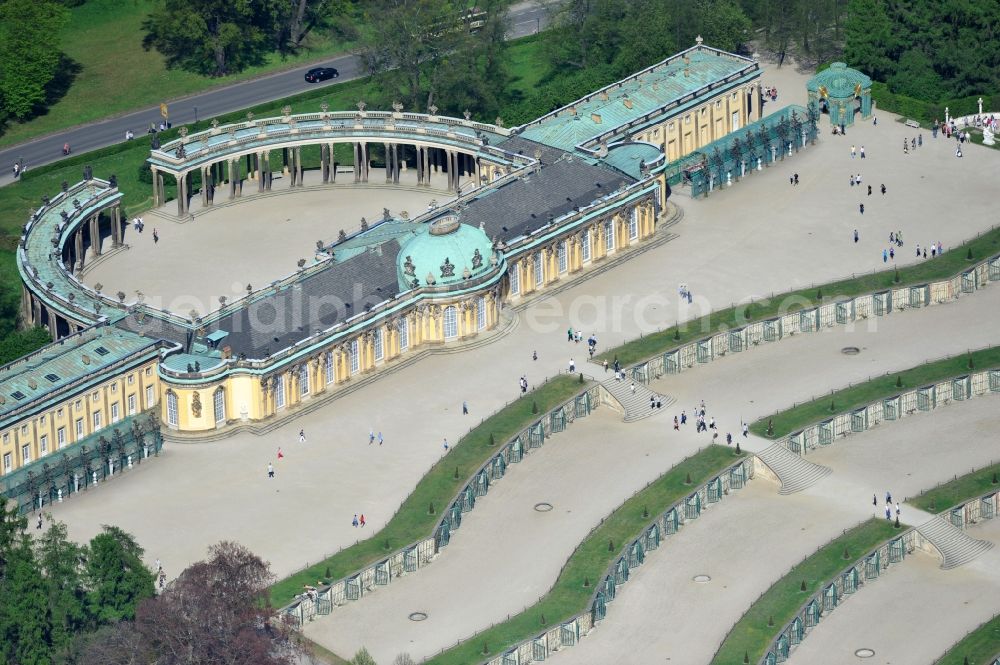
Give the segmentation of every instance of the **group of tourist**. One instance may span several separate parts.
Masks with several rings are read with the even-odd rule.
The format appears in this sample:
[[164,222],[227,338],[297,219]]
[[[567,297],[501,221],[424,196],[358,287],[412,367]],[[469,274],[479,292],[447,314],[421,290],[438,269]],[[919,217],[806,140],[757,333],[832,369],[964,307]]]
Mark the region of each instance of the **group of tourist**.
[[[712,431],[712,443],[716,443],[719,435],[719,429],[715,420],[714,415],[706,418],[707,410],[703,399],[698,406],[694,408],[694,415],[696,427],[696,433]],[[687,424],[688,418],[686,411],[682,410],[679,416],[675,415],[673,421],[673,429],[679,432],[681,427]],[[749,434],[749,426],[745,423],[741,423],[743,438],[747,438]],[[731,446],[733,437],[731,433],[726,432],[726,444]]]
[[[887,520],[891,520],[893,513],[893,506],[891,492],[886,490],[885,498],[884,515]],[[873,494],[873,506],[876,514],[878,510],[878,499],[877,495]],[[895,515],[898,520],[901,512],[898,500],[895,504]]]

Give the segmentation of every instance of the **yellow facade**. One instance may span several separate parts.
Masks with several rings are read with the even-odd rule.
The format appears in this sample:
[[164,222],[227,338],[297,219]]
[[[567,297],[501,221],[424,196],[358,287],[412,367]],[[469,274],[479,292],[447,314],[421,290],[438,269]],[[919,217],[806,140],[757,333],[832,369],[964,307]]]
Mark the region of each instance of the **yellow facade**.
[[115,424],[128,417],[155,406],[159,399],[159,382],[156,359],[152,359],[143,364],[106,377],[101,383],[68,394],[55,403],[20,421],[0,432],[0,469],[5,475],[29,463],[46,457],[91,435],[107,429],[111,431]]

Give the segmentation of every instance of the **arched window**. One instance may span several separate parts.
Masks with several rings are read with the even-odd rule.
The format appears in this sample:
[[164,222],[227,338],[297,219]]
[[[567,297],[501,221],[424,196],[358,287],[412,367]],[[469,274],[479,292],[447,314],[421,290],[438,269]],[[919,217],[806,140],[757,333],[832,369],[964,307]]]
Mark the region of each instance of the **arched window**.
[[565,240],[558,242],[557,257],[558,255],[558,269],[560,273],[566,273],[568,270],[568,259],[567,244]]
[[225,424],[227,419],[225,405],[225,393],[224,388],[220,386],[213,392],[213,402],[216,425]]
[[479,297],[477,300],[477,326],[478,330],[482,330],[486,328],[487,322],[486,299],[485,297]]
[[509,265],[510,293],[513,295],[519,295],[520,289],[520,262]]
[[373,343],[375,360],[380,362],[384,357],[384,329],[381,326],[374,331]]
[[444,339],[452,339],[456,338],[458,334],[457,327],[457,312],[455,306],[452,305],[445,308],[443,316]]
[[400,352],[406,351],[408,348],[408,321],[405,316],[400,318],[398,323],[399,343]]
[[592,235],[589,229],[584,232],[582,242],[582,261],[587,261],[591,260],[592,244]]
[[350,343],[349,349],[351,373],[357,373],[360,368],[359,347],[359,343],[358,339],[353,339]]
[[604,224],[605,246],[606,251],[609,252],[613,251],[615,247],[614,225],[612,220],[606,220]]
[[333,383],[335,378],[333,351],[327,351],[324,356],[324,377],[327,384]]
[[542,252],[540,251],[535,253],[533,258],[534,266],[534,277],[536,286],[542,286],[544,279],[544,270]]
[[636,240],[639,236],[638,213],[638,207],[633,207],[630,212],[628,225],[629,231],[629,236],[630,240]]
[[170,427],[178,427],[178,399],[176,393],[169,389],[166,391],[167,401],[167,422]]
[[305,396],[309,394],[310,388],[310,381],[308,365],[308,360],[299,367],[299,386],[300,396]]
[[276,409],[282,409],[285,405],[285,378],[284,374],[281,374],[276,377],[277,379],[275,386],[275,401]]

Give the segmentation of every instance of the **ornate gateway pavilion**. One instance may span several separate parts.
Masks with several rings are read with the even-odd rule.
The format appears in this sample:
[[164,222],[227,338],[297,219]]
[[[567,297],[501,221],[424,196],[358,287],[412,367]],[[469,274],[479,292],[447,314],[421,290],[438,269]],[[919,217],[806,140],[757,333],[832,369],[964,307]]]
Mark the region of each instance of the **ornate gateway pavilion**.
[[[271,190],[278,158],[288,187],[303,187],[302,147],[319,145],[321,182],[307,187],[331,187],[338,177],[365,188],[373,159],[384,165],[387,186],[398,184],[401,171],[416,171],[417,186],[451,191],[453,199],[416,217],[390,215],[317,246],[314,262],[205,316],[183,316],[149,306],[141,295],[108,294],[84,284],[79,277],[88,262],[121,245],[125,233],[117,184],[90,176],[45,200],[26,225],[16,258],[24,285],[22,314],[25,324],[46,326],[58,342],[0,369],[0,432],[4,475],[66,447],[84,443],[138,410],[155,408],[168,429],[194,434],[278,417],[408,353],[477,336],[501,324],[503,307],[564,282],[654,236],[669,193],[663,166],[761,119],[760,70],[755,61],[704,46],[696,46],[517,128],[428,114],[372,111],[293,113],[210,128],[155,147],[150,155],[155,206],[165,206],[166,177],[176,181],[176,214],[187,219],[197,196],[204,211],[223,197],[234,202]],[[350,144],[354,160],[346,169],[335,160],[335,144]]]

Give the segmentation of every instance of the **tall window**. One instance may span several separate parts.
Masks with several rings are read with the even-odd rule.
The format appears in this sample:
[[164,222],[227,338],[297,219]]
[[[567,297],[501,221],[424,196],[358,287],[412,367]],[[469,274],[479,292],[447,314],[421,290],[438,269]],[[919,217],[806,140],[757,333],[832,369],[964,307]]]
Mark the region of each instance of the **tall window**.
[[310,390],[310,381],[308,365],[308,361],[306,361],[299,367],[299,387],[300,397],[308,395]]
[[324,377],[327,384],[333,383],[335,378],[334,367],[334,357],[332,351],[327,351],[324,356]]
[[25,465],[31,462],[31,453],[29,445],[23,445],[21,450],[22,454],[22,464]]
[[558,269],[560,273],[565,273],[568,269],[568,259],[567,244],[565,240],[559,242],[557,251],[558,259]]
[[631,209],[628,226],[629,230],[629,236],[630,240],[635,240],[639,237],[638,214],[638,206]]
[[275,397],[276,409],[282,409],[285,405],[285,375],[282,374],[277,377],[277,381],[275,385]]
[[128,415],[134,415],[136,412],[136,394],[130,394],[127,398]]
[[84,437],[84,422],[83,418],[78,418],[75,422],[75,428],[76,440],[78,441]]
[[374,355],[376,361],[381,361],[384,357],[384,329],[380,327],[374,331]]
[[349,349],[351,374],[356,373],[360,370],[359,345],[358,338],[351,341]]
[[540,251],[535,253],[533,258],[534,276],[536,287],[542,285],[544,280],[544,272],[542,252]]
[[606,251],[609,252],[613,251],[615,247],[614,225],[612,220],[606,220],[604,224],[605,246]]
[[112,403],[110,406],[111,415],[111,419],[112,423],[117,423],[120,419],[120,409],[118,403]]
[[512,295],[518,295],[520,290],[520,263],[518,262],[510,265],[509,275],[510,283],[510,291]]
[[453,339],[457,337],[457,312],[455,306],[449,306],[444,309],[443,319],[444,335],[445,339]]
[[226,420],[225,399],[224,389],[220,387],[213,392],[213,403],[216,425],[224,424]]
[[477,326],[478,330],[482,330],[486,328],[487,322],[486,301],[485,297],[479,297],[477,300]]
[[93,413],[93,432],[99,430],[102,426],[102,415],[100,411],[98,411]]
[[399,340],[400,352],[408,350],[408,320],[405,316],[399,319],[398,326]]
[[66,443],[66,432],[65,427],[60,427],[57,431],[57,447],[60,449],[64,447]]
[[167,421],[169,426],[176,427],[178,426],[178,399],[176,394],[171,390],[167,390]]
[[147,386],[145,390],[145,398],[146,408],[149,408],[153,406],[155,399],[154,390],[154,386]]
[[48,435],[41,435],[39,440],[40,456],[45,456],[48,452]]
[[592,242],[592,235],[590,230],[584,232],[582,243],[582,261],[587,261],[591,260]]
[[11,453],[5,453],[3,456],[3,470],[4,474],[10,473],[12,469],[12,457]]

